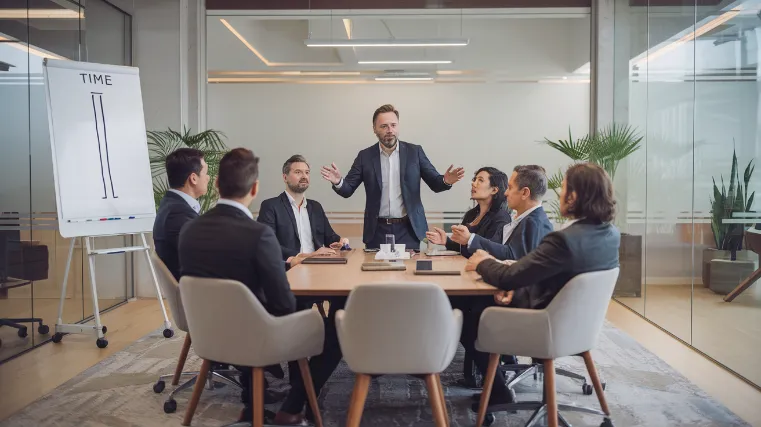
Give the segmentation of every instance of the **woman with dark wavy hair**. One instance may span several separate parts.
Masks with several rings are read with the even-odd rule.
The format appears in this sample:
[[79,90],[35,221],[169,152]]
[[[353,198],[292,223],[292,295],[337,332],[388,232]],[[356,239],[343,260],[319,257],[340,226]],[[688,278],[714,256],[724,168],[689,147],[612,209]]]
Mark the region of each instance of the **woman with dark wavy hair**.
[[[512,221],[507,206],[507,202],[505,194],[509,180],[505,173],[493,167],[482,167],[476,171],[472,180],[471,189],[471,200],[475,201],[477,205],[464,214],[461,224],[467,226],[471,233],[489,237],[493,236],[507,224]],[[461,245],[448,238],[445,230],[433,226],[433,230],[426,233],[428,242],[432,244],[445,245],[447,249],[460,252],[463,256],[467,257],[471,255],[466,245]]]

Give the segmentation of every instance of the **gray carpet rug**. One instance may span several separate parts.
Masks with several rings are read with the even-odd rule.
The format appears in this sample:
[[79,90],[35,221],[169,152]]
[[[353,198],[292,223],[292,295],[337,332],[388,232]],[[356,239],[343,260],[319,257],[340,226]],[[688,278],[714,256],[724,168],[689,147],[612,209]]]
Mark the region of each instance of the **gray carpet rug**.
[[[1,427],[45,426],[122,427],[179,426],[190,395],[187,391],[177,397],[178,409],[175,414],[164,414],[162,407],[170,386],[160,396],[151,389],[158,375],[172,373],[184,338],[183,333],[167,341],[158,329],[120,352],[92,367],[0,424]],[[616,426],[744,426],[748,425],[624,333],[606,324],[598,348],[592,353],[607,388],[606,393]],[[424,382],[413,377],[385,376],[372,380],[361,426],[434,426]],[[204,391],[192,426],[219,426],[234,422],[241,408],[239,391],[228,386]],[[353,375],[342,362],[322,391],[319,401],[326,426],[344,426],[347,408],[353,384]],[[456,387],[455,383],[461,376],[462,350],[442,377],[452,427],[475,425],[475,414],[470,411],[472,391]],[[556,381],[560,403],[573,403],[599,408],[596,395],[583,396],[579,382],[561,377]],[[516,388],[519,400],[539,400],[541,384],[530,378]],[[531,414],[525,411],[514,414],[498,414],[494,426],[522,426]],[[597,416],[567,413],[566,417],[573,426],[599,426],[602,420]],[[580,373],[586,372],[581,358],[566,358],[558,361],[558,366]],[[201,361],[191,353],[185,370],[198,369]],[[287,389],[287,381],[268,378],[274,388]],[[269,409],[277,411],[278,405],[269,405]]]

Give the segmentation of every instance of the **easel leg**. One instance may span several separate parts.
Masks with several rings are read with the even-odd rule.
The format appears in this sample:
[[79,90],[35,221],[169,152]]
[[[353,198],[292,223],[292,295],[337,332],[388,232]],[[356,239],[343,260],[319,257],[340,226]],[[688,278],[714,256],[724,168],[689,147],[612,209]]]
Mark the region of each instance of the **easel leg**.
[[724,301],[727,302],[731,302],[754,283],[761,278],[761,267],[754,272],[747,278],[742,282],[731,292],[725,296]]
[[168,318],[159,284],[149,251],[150,251],[150,247],[147,243],[144,232],[140,234],[145,251],[143,251],[146,257],[153,280],[157,295],[158,300],[164,317],[164,324],[165,328],[163,334],[165,338],[171,338],[174,333],[171,327],[171,323]]
[[92,249],[90,239],[89,237],[84,237],[88,259],[91,284],[91,294],[93,302],[93,313],[95,321],[96,332],[98,339],[95,341],[99,348],[105,348],[108,343],[104,338],[103,329],[100,318],[98,297],[97,292],[96,279]]
[[63,281],[62,285],[61,296],[59,303],[58,317],[56,325],[64,324],[62,319],[64,303],[66,295],[67,287],[67,283],[70,271],[70,268],[73,255],[74,248],[77,238],[78,237],[72,237],[71,239]]

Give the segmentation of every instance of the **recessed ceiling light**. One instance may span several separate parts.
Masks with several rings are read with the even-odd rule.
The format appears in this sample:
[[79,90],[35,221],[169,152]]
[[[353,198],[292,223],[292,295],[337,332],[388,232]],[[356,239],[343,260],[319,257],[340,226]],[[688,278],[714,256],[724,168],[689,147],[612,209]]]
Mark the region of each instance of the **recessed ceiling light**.
[[418,60],[420,61],[413,60],[407,61],[401,60],[396,61],[358,61],[358,64],[418,64],[450,64],[454,61],[448,60]]
[[306,46],[311,47],[429,47],[466,46],[470,43],[468,39],[374,39],[330,40],[308,39],[304,41]]

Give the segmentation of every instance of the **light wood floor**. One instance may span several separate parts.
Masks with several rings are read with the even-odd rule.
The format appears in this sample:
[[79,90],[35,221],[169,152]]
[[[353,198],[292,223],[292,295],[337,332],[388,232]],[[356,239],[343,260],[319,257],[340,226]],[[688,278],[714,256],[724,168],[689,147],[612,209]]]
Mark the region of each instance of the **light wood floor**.
[[761,385],[761,365],[758,360],[761,349],[761,282],[750,288],[731,303],[724,302],[723,297],[702,286],[678,285],[646,285],[645,298],[618,298],[618,300],[649,319],[653,322],[756,384]]
[[[0,366],[0,421],[33,402],[86,369],[126,347],[139,338],[161,326],[162,322],[161,311],[154,299],[132,301],[104,315],[103,320],[109,327],[108,335],[109,345],[105,350],[96,348],[91,337],[75,335],[66,337],[61,345],[47,344]],[[611,302],[607,318],[615,325],[629,334],[739,416],[752,425],[761,426],[761,392],[649,323],[619,303]]]

